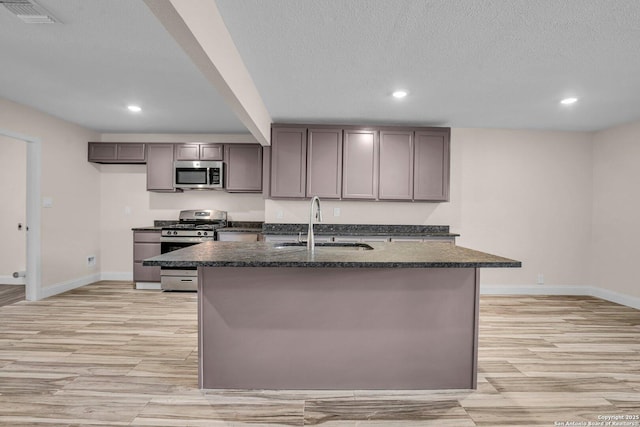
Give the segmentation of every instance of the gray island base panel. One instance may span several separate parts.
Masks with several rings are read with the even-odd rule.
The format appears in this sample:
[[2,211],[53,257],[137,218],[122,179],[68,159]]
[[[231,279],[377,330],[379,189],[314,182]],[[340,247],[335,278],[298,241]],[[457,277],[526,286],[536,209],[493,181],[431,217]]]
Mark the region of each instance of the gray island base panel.
[[204,267],[199,269],[199,387],[205,389],[476,389],[478,318],[478,269],[472,268],[280,268]]
[[147,259],[142,264],[170,267],[198,267],[199,386],[205,389],[470,389],[476,388],[477,362],[479,269],[485,267],[521,267],[521,262],[441,242],[370,243],[371,249],[317,247],[314,255],[303,248],[264,242],[239,243],[215,241],[203,243]]

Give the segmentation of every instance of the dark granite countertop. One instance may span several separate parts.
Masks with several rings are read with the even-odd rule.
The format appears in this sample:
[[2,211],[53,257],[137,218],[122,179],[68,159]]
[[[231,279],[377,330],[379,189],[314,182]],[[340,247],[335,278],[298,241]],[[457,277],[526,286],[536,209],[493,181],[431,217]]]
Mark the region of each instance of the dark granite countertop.
[[[233,232],[262,233],[263,222],[235,221],[230,221],[227,227],[218,229],[218,231]],[[179,223],[175,220],[155,220],[153,226],[136,227],[131,229],[134,231],[160,231],[163,227]]]
[[236,221],[235,221],[230,221],[227,227],[221,228],[217,230],[220,232],[227,232],[250,233],[262,233],[263,226],[263,222]]
[[305,247],[288,246],[280,248],[278,243],[264,242],[225,242],[213,241],[203,243],[147,259],[142,265],[158,265],[166,267],[199,267],[203,266],[224,267],[314,267],[329,268],[333,267],[392,268],[466,268],[489,267],[521,267],[521,262],[461,247],[449,242],[402,242],[368,243],[374,250],[355,250],[348,248],[337,248],[317,247],[315,254],[308,253]]
[[174,220],[155,220],[153,226],[137,227],[132,228],[133,231],[159,231],[163,228],[162,227],[178,223],[178,221]]
[[[314,225],[314,235],[329,235],[352,236],[364,235],[371,236],[416,236],[414,237],[429,236],[456,237],[460,235],[455,233],[450,233],[449,226],[437,225],[394,225],[372,224],[329,224],[319,223]],[[308,224],[289,224],[265,223],[263,227],[262,233],[266,235],[296,235],[300,233],[307,234]]]

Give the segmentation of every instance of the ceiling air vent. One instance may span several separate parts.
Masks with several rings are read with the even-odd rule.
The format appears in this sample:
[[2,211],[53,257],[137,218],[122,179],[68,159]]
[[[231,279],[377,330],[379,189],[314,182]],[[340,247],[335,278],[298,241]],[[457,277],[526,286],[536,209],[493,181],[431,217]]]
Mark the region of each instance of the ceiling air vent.
[[54,16],[41,6],[36,3],[32,0],[0,0],[0,4],[4,5],[7,9],[24,22],[30,24],[50,24],[59,22]]

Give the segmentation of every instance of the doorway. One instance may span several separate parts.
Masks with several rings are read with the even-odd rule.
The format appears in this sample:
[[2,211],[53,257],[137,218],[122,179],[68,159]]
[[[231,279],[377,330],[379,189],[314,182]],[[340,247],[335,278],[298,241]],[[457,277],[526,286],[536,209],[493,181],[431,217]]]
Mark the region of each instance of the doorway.
[[0,198],[3,202],[0,211],[0,233],[3,237],[3,243],[0,247],[0,306],[20,298],[24,299],[26,259],[26,142],[17,139],[0,136],[0,180],[3,184],[0,188]]
[[[26,254],[24,270],[16,270],[24,273],[25,295],[27,300],[32,301],[40,299],[42,294],[41,273],[41,213],[40,209],[41,189],[41,143],[39,139],[0,128],[0,143],[10,143],[16,151],[25,150],[25,168],[22,176],[15,177],[14,181],[23,180],[26,174],[26,182],[24,186],[24,213],[26,220],[21,225],[21,230],[16,230],[23,233],[24,249]],[[20,148],[15,148],[13,144],[26,144]],[[18,228],[18,222],[8,226]],[[0,272],[0,276],[5,275],[4,268]],[[13,202],[9,200],[7,204]]]

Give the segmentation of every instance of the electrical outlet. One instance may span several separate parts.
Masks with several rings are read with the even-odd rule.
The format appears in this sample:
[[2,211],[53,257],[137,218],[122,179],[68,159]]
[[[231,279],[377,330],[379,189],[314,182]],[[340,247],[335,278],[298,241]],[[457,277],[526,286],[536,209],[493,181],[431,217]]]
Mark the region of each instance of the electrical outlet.
[[544,274],[542,273],[538,273],[537,278],[537,284],[544,284]]
[[284,215],[283,211],[279,210],[276,214],[276,218],[281,219],[285,216]]
[[341,212],[340,208],[336,207],[334,207],[333,210],[333,216],[335,217],[339,217],[341,213]]
[[87,257],[87,265],[88,267],[95,266],[96,264],[96,257],[95,255],[91,255]]

